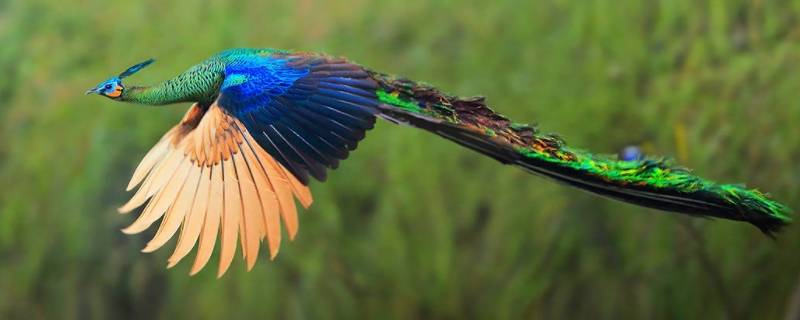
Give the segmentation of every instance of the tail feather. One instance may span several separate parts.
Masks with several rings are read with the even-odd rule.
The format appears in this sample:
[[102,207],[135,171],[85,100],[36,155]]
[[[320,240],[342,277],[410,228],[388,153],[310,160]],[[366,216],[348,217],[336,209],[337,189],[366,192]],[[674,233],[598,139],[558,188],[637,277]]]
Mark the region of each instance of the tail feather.
[[652,208],[698,216],[711,217],[750,222],[767,235],[772,235],[790,222],[789,209],[756,190],[750,190],[741,185],[719,184],[694,175],[688,169],[674,165],[669,160],[653,158],[629,161],[623,161],[611,156],[599,155],[568,147],[558,136],[540,133],[535,127],[513,123],[487,106],[483,98],[460,98],[447,95],[428,85],[377,73],[370,74],[381,85],[377,94],[382,103],[379,107],[379,115],[392,122],[406,124],[427,130],[504,163],[518,166],[526,170],[593,193],[626,202]]

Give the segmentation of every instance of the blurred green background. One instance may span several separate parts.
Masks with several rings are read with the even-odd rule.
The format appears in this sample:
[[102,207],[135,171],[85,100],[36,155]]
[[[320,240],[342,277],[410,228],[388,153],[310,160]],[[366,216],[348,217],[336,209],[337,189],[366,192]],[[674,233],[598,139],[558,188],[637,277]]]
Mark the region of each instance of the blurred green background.
[[127,237],[118,230],[134,220],[115,211],[130,195],[123,190],[136,163],[167,129],[177,122],[188,105],[157,107],[125,105],[82,93],[91,86],[150,56],[159,61],[127,82],[152,83],[170,77],[228,47],[277,47],[339,54],[377,70],[428,82],[457,95],[486,95],[495,109],[518,121],[537,121],[544,131],[559,132],[571,145],[613,154],[627,144],[641,144],[647,153],[669,155],[702,175],[723,182],[748,182],[794,208],[800,208],[800,1],[734,0],[437,1],[427,2],[339,1],[114,1],[0,0],[0,318],[311,318],[713,318],[790,319],[800,308],[800,231],[792,225],[773,242],[748,224],[687,218],[598,198],[507,167],[425,132],[381,122],[327,183],[312,183],[316,204],[301,215],[301,229],[295,242],[284,244],[276,261],[269,262],[265,253],[251,273],[239,259],[224,278],[215,280],[215,266],[189,278],[190,261],[165,270],[170,247],[149,255],[138,252],[154,231]]

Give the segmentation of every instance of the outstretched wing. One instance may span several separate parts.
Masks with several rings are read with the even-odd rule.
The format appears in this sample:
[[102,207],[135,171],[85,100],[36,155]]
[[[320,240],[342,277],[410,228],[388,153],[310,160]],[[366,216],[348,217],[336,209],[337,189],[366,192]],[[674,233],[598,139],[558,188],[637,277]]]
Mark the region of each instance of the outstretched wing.
[[158,232],[143,251],[150,252],[162,246],[182,227],[176,248],[169,260],[169,267],[175,266],[198,243],[198,253],[191,271],[192,275],[204,267],[212,254],[218,232],[220,237],[221,256],[218,277],[225,273],[233,258],[238,234],[248,269],[252,268],[258,256],[260,241],[266,237],[272,258],[278,253],[281,238],[280,219],[285,223],[290,239],[296,235],[298,224],[293,195],[307,208],[313,202],[308,188],[302,184],[281,164],[261,148],[243,123],[215,103],[206,108],[194,103],[180,123],[169,131],[148,153],[137,168],[128,186],[128,191],[141,183],[140,187],[131,200],[118,210],[125,214],[149,201],[144,210],[135,222],[123,231],[128,234],[142,232],[163,216]]
[[322,182],[326,177],[326,168],[336,168],[340,159],[345,159],[374,124],[378,101],[376,94],[377,84],[363,68],[339,58],[308,54],[281,54],[268,57],[250,56],[229,64],[226,68],[219,101],[219,105],[235,115],[253,135],[254,139],[304,184],[308,183],[310,175]]

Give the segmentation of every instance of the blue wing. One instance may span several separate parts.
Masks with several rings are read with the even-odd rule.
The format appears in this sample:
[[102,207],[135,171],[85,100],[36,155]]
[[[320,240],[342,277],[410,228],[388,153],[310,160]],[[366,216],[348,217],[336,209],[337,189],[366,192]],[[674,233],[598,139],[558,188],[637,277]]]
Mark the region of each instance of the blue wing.
[[374,125],[377,102],[376,92],[377,84],[362,67],[340,59],[322,56],[281,54],[269,57],[254,56],[227,64],[225,72],[225,79],[221,87],[218,104],[240,120],[260,145],[306,185],[310,175],[321,181],[326,180],[326,168],[337,168],[339,160],[347,158],[348,154]]

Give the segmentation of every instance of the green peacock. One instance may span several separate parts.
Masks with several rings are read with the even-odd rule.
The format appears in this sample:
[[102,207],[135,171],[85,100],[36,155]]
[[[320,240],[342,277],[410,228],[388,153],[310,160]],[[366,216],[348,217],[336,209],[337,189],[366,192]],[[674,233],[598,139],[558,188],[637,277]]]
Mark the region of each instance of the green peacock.
[[152,86],[125,86],[122,80],[152,63],[152,59],[136,65],[87,91],[118,101],[151,105],[163,105],[185,102],[193,103],[181,122],[166,133],[146,155],[134,172],[127,190],[140,186],[129,202],[118,209],[124,213],[145,206],[138,218],[123,231],[130,234],[141,232],[160,220],[160,228],[143,251],[150,252],[162,246],[180,230],[177,245],[168,266],[174,266],[196,246],[198,251],[190,274],[198,272],[207,264],[218,240],[220,251],[219,277],[228,269],[240,241],[248,271],[254,266],[263,240],[273,259],[279,251],[282,223],[292,240],[299,229],[295,199],[306,209],[312,204],[312,197],[307,185],[313,179],[325,181],[327,169],[333,169],[354,150],[378,118],[423,129],[497,160],[596,194],[646,207],[691,215],[749,222],[770,236],[789,222],[788,209],[760,192],[737,185],[716,183],[697,176],[665,159],[651,157],[627,159],[591,153],[567,146],[558,136],[541,132],[532,126],[513,122],[490,109],[483,97],[465,98],[450,95],[426,84],[376,72],[342,58],[321,54],[270,49],[230,49],[215,55],[173,78]]

